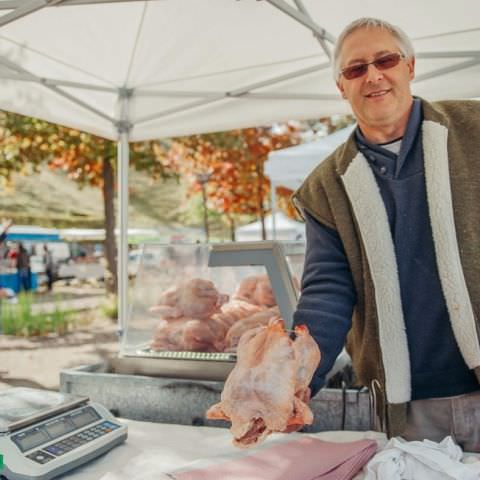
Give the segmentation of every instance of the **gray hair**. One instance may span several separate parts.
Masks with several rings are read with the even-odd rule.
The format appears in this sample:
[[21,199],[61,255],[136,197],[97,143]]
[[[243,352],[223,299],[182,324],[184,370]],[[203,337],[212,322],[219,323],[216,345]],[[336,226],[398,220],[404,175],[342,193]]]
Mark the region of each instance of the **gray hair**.
[[413,58],[415,53],[413,45],[410,39],[402,29],[386,21],[380,19],[369,17],[365,17],[356,20],[347,25],[337,39],[334,49],[333,60],[332,59],[334,78],[336,82],[339,78],[340,74],[340,60],[341,52],[345,39],[356,30],[363,29],[377,28],[386,30],[392,34],[397,41],[400,50],[403,55],[408,58]]

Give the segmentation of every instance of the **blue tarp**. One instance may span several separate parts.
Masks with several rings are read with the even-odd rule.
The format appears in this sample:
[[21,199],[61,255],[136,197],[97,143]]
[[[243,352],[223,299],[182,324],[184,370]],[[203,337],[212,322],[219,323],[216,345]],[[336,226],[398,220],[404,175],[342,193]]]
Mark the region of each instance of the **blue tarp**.
[[[16,292],[14,293],[19,293],[20,289],[20,281],[19,277],[17,273],[10,273],[6,274],[0,274],[0,287],[5,288],[10,288]],[[38,278],[37,274],[32,272],[30,278],[30,282],[31,290],[36,290],[38,286]]]
[[14,241],[43,242],[55,242],[61,240],[59,234],[49,233],[32,233],[8,232],[6,239],[8,241]]

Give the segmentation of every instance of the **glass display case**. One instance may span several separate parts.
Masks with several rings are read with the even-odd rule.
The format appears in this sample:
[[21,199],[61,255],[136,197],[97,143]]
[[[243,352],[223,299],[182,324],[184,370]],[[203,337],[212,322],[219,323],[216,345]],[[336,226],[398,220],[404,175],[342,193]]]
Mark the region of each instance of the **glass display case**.
[[304,244],[284,244],[275,241],[211,244],[145,244],[135,278],[127,323],[124,327],[121,345],[121,356],[141,361],[144,373],[171,376],[223,380],[234,365],[239,338],[246,331],[257,326],[265,325],[274,317],[283,317],[287,329],[291,328],[299,291],[299,281],[303,267]]

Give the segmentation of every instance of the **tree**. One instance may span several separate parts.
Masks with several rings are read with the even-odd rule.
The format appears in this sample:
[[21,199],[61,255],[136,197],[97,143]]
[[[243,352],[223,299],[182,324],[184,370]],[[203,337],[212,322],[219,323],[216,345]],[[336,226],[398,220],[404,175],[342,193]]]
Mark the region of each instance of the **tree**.
[[[33,170],[44,161],[52,168],[63,170],[82,187],[88,184],[102,189],[105,219],[105,253],[108,269],[107,288],[109,292],[117,292],[116,244],[114,235],[115,223],[115,214],[114,207],[115,185],[116,143],[88,133],[11,113],[3,113],[1,117],[0,142],[0,175],[8,181],[11,177],[12,172]],[[141,142],[131,146],[131,162],[136,168],[148,171],[152,178],[164,178],[172,174],[164,163],[154,154],[154,142]]]
[[48,137],[55,131],[55,127],[52,125],[40,120],[0,111],[0,182],[7,184],[11,183],[12,174],[16,172],[25,174],[34,172],[49,154],[49,146]]
[[[264,174],[264,164],[270,151],[299,143],[299,131],[293,124],[285,124],[280,126],[251,128],[210,134],[197,135],[173,139],[168,149],[163,150],[162,154],[169,164],[173,168],[188,182],[190,194],[205,192],[204,201],[204,213],[210,208],[223,214],[229,224],[232,241],[234,236],[237,216],[246,214],[260,217],[263,225],[263,238],[267,238],[264,224],[265,208],[265,200],[268,196],[270,183]],[[208,233],[208,219],[204,218],[205,230]]]

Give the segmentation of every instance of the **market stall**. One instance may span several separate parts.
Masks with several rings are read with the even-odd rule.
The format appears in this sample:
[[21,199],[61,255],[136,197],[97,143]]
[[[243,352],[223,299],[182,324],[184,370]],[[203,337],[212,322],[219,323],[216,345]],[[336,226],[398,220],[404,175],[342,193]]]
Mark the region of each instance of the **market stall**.
[[[376,15],[400,24],[414,37],[419,61],[414,93],[432,99],[443,97],[465,98],[478,96],[479,51],[470,47],[478,44],[479,32],[477,22],[480,4],[471,0],[464,9],[445,1],[422,4],[429,13],[429,22],[419,12],[418,2],[355,2],[326,4],[322,2],[271,0],[263,2],[214,0],[208,3],[198,0],[187,3],[175,1],[107,1],[95,0],[35,1],[5,0],[0,5],[7,13],[1,17],[0,74],[2,89],[0,107],[78,128],[118,141],[118,164],[120,245],[119,254],[120,289],[119,294],[120,331],[125,348],[137,358],[154,357],[165,365],[172,365],[170,352],[183,352],[190,362],[213,365],[233,352],[179,349],[177,341],[186,341],[187,312],[181,307],[179,335],[169,336],[166,328],[156,329],[152,339],[146,340],[143,315],[126,331],[129,307],[127,285],[128,170],[130,141],[243,127],[296,118],[309,118],[345,112],[347,107],[336,94],[329,70],[332,44],[336,35],[349,20],[367,15]],[[166,449],[168,457],[180,456],[178,463],[187,462],[210,452],[202,450],[204,443],[212,449],[219,446],[206,443],[203,427],[195,426],[188,432],[180,432],[174,447]],[[130,392],[129,403],[151,395],[155,378],[132,374],[129,379],[133,386],[146,379],[141,389],[131,388],[124,378],[110,377],[124,397]],[[164,291],[156,305],[157,312],[180,311],[174,303],[181,297],[181,276],[170,273],[173,291]],[[287,322],[291,322],[291,301],[295,296],[295,284],[286,282],[283,286],[285,296],[276,298],[280,312]],[[162,426],[139,426],[138,435],[150,439],[152,430],[167,444],[175,435],[171,430],[160,436]],[[210,387],[184,374],[180,380],[189,380],[192,390]],[[187,445],[191,445],[195,455],[182,454]],[[170,317],[160,319],[160,328],[170,322]],[[96,478],[99,464],[90,464]],[[281,281],[279,276],[269,276],[272,283]],[[163,405],[157,403],[152,407],[161,413]],[[90,387],[80,382],[76,387],[85,390]],[[173,354],[176,364],[185,359]],[[131,439],[139,445],[139,437],[134,434]],[[197,368],[203,376],[209,368]],[[180,370],[176,367],[169,373],[178,375]],[[175,395],[173,404],[184,398]],[[176,349],[163,348],[174,343]]]

